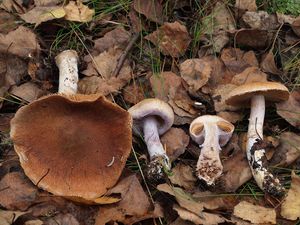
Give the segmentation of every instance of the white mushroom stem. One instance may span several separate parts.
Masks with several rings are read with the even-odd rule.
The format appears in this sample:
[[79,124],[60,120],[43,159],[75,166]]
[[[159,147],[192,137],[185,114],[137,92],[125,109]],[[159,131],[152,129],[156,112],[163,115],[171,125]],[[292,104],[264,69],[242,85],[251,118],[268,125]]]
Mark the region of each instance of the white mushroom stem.
[[210,125],[205,127],[205,133],[204,142],[201,146],[200,144],[201,151],[197,164],[197,174],[199,178],[205,180],[208,185],[209,185],[213,184],[216,179],[222,174],[223,167],[219,155],[221,148],[219,144],[219,129],[216,123],[215,125],[214,125]]
[[264,161],[266,160],[265,152],[265,148],[259,146],[263,144],[262,140],[263,138],[263,127],[265,112],[265,97],[262,95],[256,95],[251,98],[251,111],[249,121],[248,131],[247,138],[248,139],[247,144],[247,157],[255,180],[258,185],[261,189],[266,191],[272,194],[278,194],[283,191],[283,189],[278,179],[273,176],[264,165]]
[[59,69],[59,86],[58,93],[62,93],[67,95],[71,94],[75,94],[77,93],[78,73],[78,69],[77,65],[78,57],[76,52],[72,50],[66,50],[59,54],[56,58],[56,63]]
[[148,149],[149,157],[150,155],[150,160],[152,160],[157,157],[161,157],[166,160],[169,161],[168,157],[166,154],[165,150],[162,145],[159,137],[158,128],[158,123],[155,117],[153,116],[148,116],[150,117],[146,117],[143,121],[143,125],[144,139]]

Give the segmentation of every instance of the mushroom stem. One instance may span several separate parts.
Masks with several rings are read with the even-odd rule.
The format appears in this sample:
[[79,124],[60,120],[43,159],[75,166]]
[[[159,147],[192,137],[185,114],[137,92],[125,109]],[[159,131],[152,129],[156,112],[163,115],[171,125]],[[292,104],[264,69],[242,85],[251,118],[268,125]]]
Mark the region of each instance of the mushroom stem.
[[200,179],[202,179],[209,185],[213,184],[218,177],[222,174],[223,167],[219,155],[221,148],[219,144],[219,130],[217,125],[212,125],[214,126],[209,126],[205,127],[205,134],[204,143],[198,147],[202,148],[201,149],[201,151],[197,164],[197,174]]
[[61,93],[69,95],[70,94],[76,94],[77,92],[78,73],[78,69],[77,65],[78,57],[76,52],[72,50],[66,50],[59,54],[56,58],[56,62],[57,66],[59,69],[59,84],[58,93]]
[[281,185],[279,180],[272,174],[268,170],[266,165],[267,161],[265,154],[263,139],[263,127],[265,112],[265,97],[262,95],[256,95],[251,98],[251,111],[249,121],[248,131],[247,138],[248,139],[247,144],[247,156],[253,176],[256,182],[261,189],[271,194],[276,195],[280,195],[284,192],[284,188]]
[[144,139],[147,146],[149,155],[151,160],[159,156],[163,156],[164,158],[168,158],[164,149],[160,141],[160,140],[157,127],[158,127],[158,124],[156,118],[153,116],[149,116],[144,119],[143,124]]

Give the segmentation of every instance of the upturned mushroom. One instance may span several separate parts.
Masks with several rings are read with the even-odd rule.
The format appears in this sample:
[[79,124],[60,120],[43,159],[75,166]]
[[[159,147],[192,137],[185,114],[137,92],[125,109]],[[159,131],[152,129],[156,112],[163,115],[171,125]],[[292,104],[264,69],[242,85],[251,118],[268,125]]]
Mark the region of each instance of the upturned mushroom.
[[206,115],[198,117],[191,122],[189,130],[191,138],[198,144],[201,149],[201,152],[197,164],[196,171],[198,178],[204,180],[208,185],[212,185],[218,177],[222,174],[223,168],[220,158],[219,154],[223,146],[228,142],[231,137],[234,130],[234,126],[226,120],[218,116],[210,115]]
[[128,112],[99,95],[84,95],[76,94],[78,77],[77,68],[77,54],[73,51],[64,51],[56,57],[56,63],[60,70],[59,94],[50,95],[39,99],[19,109],[12,120],[10,134],[13,141],[15,150],[19,157],[22,168],[31,181],[39,187],[56,195],[70,198],[77,201],[89,203],[93,203],[107,192],[107,190],[116,184],[122,172],[131,150],[132,141],[131,132],[132,119]]
[[279,180],[268,170],[263,141],[263,128],[265,112],[265,101],[269,101],[274,102],[287,100],[289,97],[289,91],[284,85],[274,82],[255,82],[253,83],[249,83],[239,86],[230,92],[226,99],[226,103],[230,105],[251,107],[247,137],[247,156],[251,170],[252,170],[253,176],[256,182],[261,189],[266,192],[273,195],[281,195],[284,193],[284,189]]
[[164,134],[172,125],[174,121],[174,114],[172,108],[166,103],[158,99],[150,98],[142,101],[135,105],[131,107],[128,111],[131,115],[133,119],[133,132],[138,135],[142,134],[147,147],[150,158],[150,162],[148,165],[147,174],[149,179],[159,180],[164,177],[164,170],[170,170],[170,162],[165,150],[161,143],[159,135]]

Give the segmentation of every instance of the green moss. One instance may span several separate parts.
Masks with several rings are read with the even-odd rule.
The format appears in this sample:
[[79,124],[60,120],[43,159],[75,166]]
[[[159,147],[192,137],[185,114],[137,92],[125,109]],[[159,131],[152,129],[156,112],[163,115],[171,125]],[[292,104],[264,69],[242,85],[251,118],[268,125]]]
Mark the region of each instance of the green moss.
[[289,15],[299,16],[300,14],[300,0],[257,0],[256,2],[259,9],[264,10],[265,10],[270,13],[274,13],[277,12],[285,14],[291,14]]

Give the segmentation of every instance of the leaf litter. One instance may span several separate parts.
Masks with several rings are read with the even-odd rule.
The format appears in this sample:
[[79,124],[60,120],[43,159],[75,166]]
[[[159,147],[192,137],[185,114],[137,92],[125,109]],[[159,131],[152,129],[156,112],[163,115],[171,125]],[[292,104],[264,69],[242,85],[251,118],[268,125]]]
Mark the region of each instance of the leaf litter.
[[[299,123],[298,107],[299,81],[297,76],[299,32],[299,17],[278,13],[268,12],[254,1],[237,0],[232,5],[222,2],[201,3],[201,8],[189,1],[173,2],[136,0],[121,3],[110,11],[106,2],[93,3],[85,1],[36,0],[31,1],[5,0],[1,3],[0,20],[0,89],[1,105],[0,164],[0,224],[20,223],[29,224],[108,224],[158,223],[162,218],[168,224],[261,224],[292,223],[299,219],[299,189]],[[93,205],[87,206],[54,196],[35,187],[23,173],[8,137],[10,113],[14,112],[21,106],[50,93],[56,93],[58,74],[53,60],[56,53],[69,48],[84,49],[79,52],[80,94],[103,94],[126,109],[146,98],[155,97],[167,102],[175,112],[175,125],[161,137],[162,143],[172,163],[172,168],[165,183],[157,185],[144,179],[134,157],[129,157],[128,166],[132,171],[121,178],[116,186],[109,190],[105,198],[99,198]],[[243,83],[272,80],[286,84],[291,92],[290,99],[267,108],[265,132],[273,143],[272,148],[267,150],[267,157],[273,169],[288,188],[286,197],[278,199],[263,194],[254,183],[245,152],[248,111],[225,104],[225,98],[229,91]],[[229,143],[224,147],[221,156],[224,172],[214,186],[207,186],[195,177],[195,166],[200,153],[199,147],[187,135],[190,122],[198,115],[217,114],[235,124],[236,131]],[[135,139],[135,154],[143,154],[144,148],[141,140]],[[118,75],[113,74],[122,57],[124,58]],[[132,42],[134,36],[139,37]],[[286,58],[288,54],[292,59]]]

